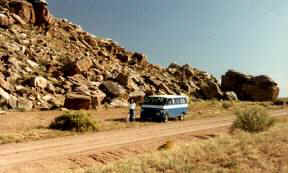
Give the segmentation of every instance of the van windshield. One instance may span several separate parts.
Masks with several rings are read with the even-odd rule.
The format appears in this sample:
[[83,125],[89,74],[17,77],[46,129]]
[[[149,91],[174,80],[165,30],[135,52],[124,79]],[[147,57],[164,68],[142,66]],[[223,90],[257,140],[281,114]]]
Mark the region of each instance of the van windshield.
[[149,105],[165,105],[167,103],[167,99],[162,97],[145,97],[144,102],[144,104]]

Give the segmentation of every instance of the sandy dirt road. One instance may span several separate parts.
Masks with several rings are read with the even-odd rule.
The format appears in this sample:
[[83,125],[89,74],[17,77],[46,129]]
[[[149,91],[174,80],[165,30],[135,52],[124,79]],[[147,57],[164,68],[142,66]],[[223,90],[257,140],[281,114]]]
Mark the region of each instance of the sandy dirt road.
[[[69,155],[80,155],[84,153],[94,153],[104,148],[114,147],[118,145],[128,145],[132,143],[144,141],[153,141],[165,137],[179,135],[187,133],[200,132],[206,130],[211,130],[223,127],[227,127],[231,125],[233,118],[212,118],[214,119],[192,121],[176,122],[171,122],[166,124],[162,124],[133,129],[135,128],[116,131],[102,132],[88,135],[59,138],[20,144],[9,144],[0,146],[0,172],[3,173],[10,168],[22,164],[28,163],[33,161],[57,158]],[[288,115],[288,111],[281,110],[279,111],[274,111],[272,116],[281,116]]]

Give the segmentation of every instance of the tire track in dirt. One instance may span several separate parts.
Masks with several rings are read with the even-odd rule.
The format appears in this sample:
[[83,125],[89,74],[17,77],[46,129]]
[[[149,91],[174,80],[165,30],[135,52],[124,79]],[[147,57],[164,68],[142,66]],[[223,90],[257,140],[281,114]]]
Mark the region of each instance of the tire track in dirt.
[[[39,160],[44,160],[48,158],[54,158],[66,156],[71,154],[76,155],[80,155],[86,153],[94,153],[101,150],[101,148],[107,148],[120,145],[126,145],[137,142],[145,141],[149,141],[165,137],[178,135],[186,133],[199,132],[205,130],[230,126],[234,118],[215,118],[207,120],[188,121],[163,124],[138,128],[136,129],[128,129],[116,131],[105,132],[101,132],[89,135],[59,138],[27,143],[25,144],[11,144],[0,146],[0,167],[5,168],[28,162]],[[95,159],[101,160],[101,156],[103,155],[103,162],[106,162],[110,160],[116,160],[122,157],[120,155],[128,151],[119,152],[118,154],[107,151],[100,154],[100,156],[94,155]],[[274,111],[272,115],[277,116],[288,115],[288,111]]]

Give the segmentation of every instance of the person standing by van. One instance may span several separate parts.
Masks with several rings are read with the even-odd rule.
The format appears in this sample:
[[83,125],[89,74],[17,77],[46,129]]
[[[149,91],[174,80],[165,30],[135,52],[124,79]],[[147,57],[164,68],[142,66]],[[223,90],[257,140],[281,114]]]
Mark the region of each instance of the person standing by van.
[[131,122],[135,121],[136,117],[136,104],[134,100],[135,99],[131,99],[130,101],[129,110],[129,121]]

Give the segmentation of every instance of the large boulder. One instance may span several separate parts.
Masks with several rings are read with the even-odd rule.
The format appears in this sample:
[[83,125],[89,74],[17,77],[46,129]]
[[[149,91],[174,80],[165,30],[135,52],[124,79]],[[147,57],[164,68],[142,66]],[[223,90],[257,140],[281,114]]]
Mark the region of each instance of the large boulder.
[[223,93],[220,88],[219,84],[213,81],[205,81],[207,82],[202,82],[200,86],[200,91],[202,95],[204,98],[205,99],[210,99],[217,98],[219,99],[223,97]]
[[222,82],[221,86],[223,91],[231,91],[235,92],[240,100],[253,101],[270,101],[274,100],[278,97],[279,93],[279,88],[276,82],[271,79],[270,77],[263,75],[257,76],[253,76],[238,72],[237,71],[229,70],[226,74],[222,76]]
[[11,17],[5,14],[1,13],[0,14],[0,26],[3,27],[7,27],[15,22],[15,20]]
[[77,60],[74,62],[66,62],[68,63],[64,64],[63,69],[62,69],[65,75],[70,76],[71,76],[85,72],[88,72],[91,67],[93,66],[93,62],[92,62],[91,58],[87,57],[84,57],[84,58]]
[[[30,0],[26,1],[22,0],[12,0],[9,4],[9,10],[12,15],[12,16],[18,23],[23,24],[27,23],[28,24],[33,24],[40,25],[44,24],[47,25],[53,23],[53,18],[48,9],[47,2],[44,0]],[[0,16],[1,20],[6,20],[6,18],[1,17]],[[8,23],[11,24],[11,23],[12,22]]]
[[225,92],[224,94],[224,98],[225,100],[234,101],[238,101],[238,98],[236,93],[232,91],[228,92]]
[[4,89],[0,87],[0,100],[5,101],[1,103],[1,106],[4,106],[5,105],[9,107],[9,108],[16,109],[17,107],[17,97],[16,97],[12,95],[11,95],[4,90]]
[[129,75],[130,74],[120,73],[116,78],[115,80],[120,84],[125,87],[128,87],[132,80],[131,79]]
[[65,102],[65,96],[61,95],[56,95],[51,99],[50,98],[49,102],[51,105],[53,109],[58,108],[60,108],[64,106]]
[[[179,87],[180,91],[176,90],[175,89],[176,93],[184,93],[198,98],[207,99],[222,99],[223,97],[223,93],[219,84],[218,80],[210,74],[192,67],[192,66],[188,64],[181,66],[177,64],[173,63],[171,64],[170,64],[166,71],[168,72],[175,77],[176,82]],[[176,88],[178,87],[173,87]]]
[[137,65],[142,65],[144,66],[149,64],[148,59],[144,54],[138,53],[137,52],[133,54],[129,63],[132,65],[139,64]]
[[118,59],[122,62],[127,63],[129,61],[129,57],[127,55],[121,54],[117,54],[116,57]]
[[119,74],[116,78],[115,80],[124,87],[130,91],[135,91],[139,89],[138,85],[134,82],[137,81],[137,76],[134,75],[134,76],[127,73],[119,73]]
[[34,83],[33,81],[34,87],[42,89],[45,89],[47,87],[48,83],[48,82],[45,78],[41,76],[38,76],[34,78]]
[[103,100],[105,99],[106,95],[105,93],[100,90],[95,91],[92,93],[95,95],[92,95],[92,102],[91,104],[93,105],[91,105],[93,109],[97,109],[97,107],[101,106]]
[[95,47],[99,44],[98,43],[96,39],[92,36],[88,34],[84,36],[84,39],[90,46]]
[[6,101],[10,100],[10,96],[11,97],[9,93],[7,93],[4,89],[0,88],[0,97],[5,99]]
[[0,87],[4,88],[6,90],[10,90],[11,88],[11,86],[9,82],[7,82],[4,78],[4,76],[1,72],[0,74]]
[[34,9],[32,4],[26,1],[20,0],[14,0],[9,3],[9,10],[10,12],[15,14],[19,16],[23,21],[27,23],[34,24],[36,20],[35,13]]
[[87,96],[80,95],[76,94],[70,94],[66,96],[64,107],[69,109],[76,110],[86,109],[90,109],[91,103],[91,97]]
[[178,84],[180,88],[181,89],[186,92],[186,93],[191,94],[197,91],[198,90],[200,89],[194,84],[194,83],[191,79],[191,81],[184,80],[186,81],[182,81],[179,83]]
[[146,92],[140,91],[133,91],[135,92],[131,92],[129,95],[129,99],[133,99],[136,103],[143,103],[144,102],[144,98],[146,94],[144,93]]
[[79,73],[87,71],[92,67],[93,63],[91,59],[92,58],[86,57],[85,58],[78,60],[75,64],[75,73]]
[[33,6],[35,13],[36,18],[35,19],[35,24],[37,25],[41,25],[43,24],[48,25],[52,23],[53,21],[53,19],[48,9],[48,2],[47,4],[46,0],[29,0],[33,5]]
[[187,64],[182,66],[178,65],[179,64],[172,63],[172,65],[171,63],[167,69],[169,73],[173,74],[179,79],[183,81],[184,80],[192,80],[193,77],[197,75],[195,69],[191,67],[191,66]]
[[99,87],[99,89],[101,89],[105,94],[111,98],[119,97],[124,95],[126,93],[124,89],[117,83],[112,81],[106,81],[102,83]]

